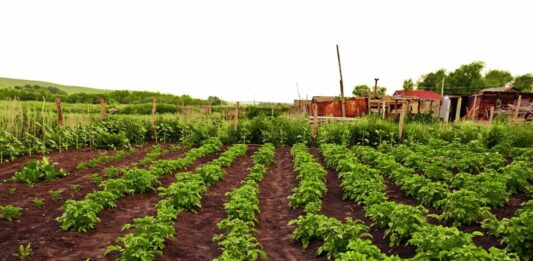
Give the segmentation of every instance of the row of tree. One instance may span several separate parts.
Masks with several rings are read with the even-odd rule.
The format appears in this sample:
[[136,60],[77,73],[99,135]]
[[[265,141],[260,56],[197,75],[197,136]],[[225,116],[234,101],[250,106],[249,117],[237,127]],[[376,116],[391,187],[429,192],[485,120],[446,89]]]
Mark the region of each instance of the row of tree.
[[42,101],[43,97],[47,101],[51,101],[58,97],[64,102],[71,103],[86,103],[95,104],[99,103],[98,97],[102,97],[110,104],[137,104],[150,103],[155,99],[160,103],[183,105],[225,105],[226,102],[215,96],[209,96],[207,100],[203,100],[186,95],[175,95],[144,91],[132,91],[122,90],[110,91],[100,94],[75,93],[70,95],[63,91],[55,87],[51,87],[35,85],[27,85],[23,86],[16,86],[13,88],[6,88],[0,89],[0,100],[7,100],[15,98],[25,101]]
[[503,87],[509,84],[522,91],[531,91],[533,84],[533,74],[530,73],[521,75],[513,76],[510,72],[503,70],[490,70],[483,74],[482,71],[485,67],[485,63],[480,61],[476,61],[469,64],[462,65],[453,71],[448,72],[444,69],[442,69],[422,75],[415,85],[412,79],[404,80],[403,87],[404,90],[412,90],[416,88],[418,90],[431,90],[440,93],[443,85],[444,89],[444,94],[467,95],[476,93],[485,88]]

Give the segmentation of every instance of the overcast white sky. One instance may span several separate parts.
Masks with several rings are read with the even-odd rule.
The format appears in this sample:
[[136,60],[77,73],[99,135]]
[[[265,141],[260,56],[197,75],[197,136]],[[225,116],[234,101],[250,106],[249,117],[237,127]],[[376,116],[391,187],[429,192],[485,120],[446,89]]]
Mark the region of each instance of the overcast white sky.
[[357,84],[373,84],[373,78],[380,77],[379,84],[388,87],[389,93],[400,88],[405,78],[418,78],[421,74],[441,68],[451,70],[462,64],[478,60],[485,61],[488,68],[510,70],[514,75],[533,72],[533,5],[531,1],[449,1],[414,0],[366,1],[169,1],[120,1],[102,0],[82,1],[33,0],[0,1],[0,76],[49,81],[64,84],[116,89],[147,90],[190,95],[204,99],[209,95],[216,95],[228,100],[252,101],[254,94],[257,101],[290,101],[297,97],[296,82],[299,82],[301,95],[339,95],[336,44],[340,46],[346,94]]

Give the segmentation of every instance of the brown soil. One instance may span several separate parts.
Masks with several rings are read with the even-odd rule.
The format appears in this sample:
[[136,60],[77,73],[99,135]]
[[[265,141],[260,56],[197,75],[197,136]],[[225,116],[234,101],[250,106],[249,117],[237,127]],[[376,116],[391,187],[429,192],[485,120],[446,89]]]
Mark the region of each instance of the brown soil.
[[214,235],[223,232],[218,229],[216,224],[226,216],[223,205],[227,200],[225,193],[239,186],[241,181],[246,177],[248,170],[252,165],[251,155],[257,150],[258,145],[249,145],[248,150],[245,156],[238,157],[226,170],[226,174],[223,180],[218,182],[209,188],[207,193],[202,197],[202,208],[196,213],[187,212],[179,215],[175,225],[176,235],[175,240],[167,241],[164,250],[164,256],[157,258],[160,260],[211,260],[221,254],[216,245],[212,239]]
[[520,193],[514,195],[509,198],[508,202],[505,203],[503,207],[495,208],[491,212],[499,219],[506,218],[510,218],[514,216],[515,215],[515,211],[523,207],[523,205],[522,204],[527,202],[530,198],[524,193]]
[[293,165],[289,147],[283,147],[277,149],[276,157],[274,163],[268,170],[266,175],[260,185],[260,191],[259,195],[261,212],[258,218],[257,233],[256,237],[263,247],[267,254],[267,260],[326,260],[322,257],[315,257],[315,251],[318,246],[317,241],[307,249],[303,249],[298,242],[289,238],[289,236],[294,228],[287,225],[289,221],[296,218],[304,212],[302,210],[289,208],[287,198],[291,193],[292,189],[298,185],[296,178],[297,173],[293,171]]
[[[411,246],[401,246],[389,247],[390,239],[384,236],[384,230],[375,227],[371,227],[372,221],[365,217],[365,213],[362,206],[353,202],[343,200],[342,193],[341,183],[338,177],[338,173],[332,169],[326,168],[327,172],[327,188],[328,190],[323,203],[322,213],[342,221],[349,217],[363,221],[366,225],[370,227],[369,231],[372,236],[372,242],[384,253],[388,255],[397,255],[403,258],[409,258],[415,256],[415,248]],[[318,150],[311,148],[310,151],[325,167],[324,159]],[[389,185],[387,191],[389,195],[392,190]],[[401,198],[395,198],[398,200],[406,201]]]
[[[25,208],[33,208],[32,203],[32,199],[38,197],[45,200],[45,206],[50,198],[49,191],[61,189],[71,198],[75,198],[78,196],[84,195],[97,187],[89,181],[87,177],[92,173],[101,174],[104,169],[113,166],[121,167],[126,166],[143,158],[146,154],[147,146],[143,146],[134,153],[116,161],[111,162],[99,165],[95,167],[79,171],[75,169],[80,162],[85,161],[98,156],[97,151],[93,150],[92,157],[88,157],[88,153],[84,154],[84,152],[78,153],[74,151],[62,154],[62,159],[57,159],[59,162],[58,166],[64,168],[69,171],[69,175],[65,177],[53,180],[36,183],[31,187],[24,184],[12,182],[0,184],[0,188],[5,187],[5,190],[10,187],[14,187],[17,189],[15,194],[7,197],[0,198],[0,204],[12,204],[18,207]],[[78,192],[73,192],[70,187],[72,185],[80,185]],[[18,196],[23,194],[23,198]]]
[[[24,209],[21,219],[13,222],[0,220],[0,249],[5,250],[0,253],[0,260],[9,260],[14,259],[11,255],[21,243],[31,243],[33,251],[32,257],[36,260],[47,260],[51,259],[58,260],[58,256],[67,260],[83,260],[87,257],[95,254],[95,249],[90,240],[92,236],[98,239],[105,238],[106,232],[100,227],[112,224],[112,229],[120,230],[122,225],[131,221],[112,215],[116,213],[125,216],[136,210],[143,210],[144,205],[139,203],[148,196],[143,195],[137,195],[117,201],[117,208],[104,210],[99,215],[102,221],[95,229],[88,233],[66,232],[60,230],[59,225],[54,219],[62,213],[61,207],[66,196],[73,199],[81,199],[87,193],[98,187],[90,182],[84,177],[80,175],[80,190],[72,195],[66,194],[61,200],[55,201],[46,198],[44,206],[40,209],[30,206]],[[86,173],[100,172],[105,168],[111,166],[124,167],[136,162],[143,158],[146,152],[142,149],[138,152],[120,160],[99,166]],[[166,153],[163,158],[176,158],[182,155],[184,151]],[[110,238],[97,254],[102,254],[106,246],[117,237]],[[96,240],[94,245],[101,246],[102,242]],[[128,212],[129,208],[135,208]]]

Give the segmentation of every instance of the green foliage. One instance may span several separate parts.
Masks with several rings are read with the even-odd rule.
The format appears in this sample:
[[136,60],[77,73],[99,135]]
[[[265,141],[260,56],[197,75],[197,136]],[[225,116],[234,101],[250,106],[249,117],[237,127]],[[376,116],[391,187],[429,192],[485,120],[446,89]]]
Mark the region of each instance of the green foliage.
[[447,197],[443,202],[443,211],[439,218],[445,220],[453,220],[453,224],[456,225],[466,224],[467,225],[477,221],[481,221],[485,215],[486,211],[487,211],[486,207],[483,207],[481,202],[477,193],[469,190],[457,190],[449,193]]
[[385,235],[390,237],[390,246],[398,245],[402,242],[411,238],[412,234],[417,231],[422,227],[427,224],[426,217],[429,211],[420,206],[415,207],[407,205],[396,204],[392,210],[389,215],[389,222],[388,227],[385,231]]
[[102,206],[95,202],[91,200],[80,200],[82,201],[67,200],[63,206],[64,213],[56,219],[60,224],[61,229],[66,230],[74,229],[79,232],[85,232],[93,228],[101,220],[97,217],[97,213],[102,209]]
[[118,148],[126,144],[129,142],[124,133],[120,132],[121,133],[115,133],[101,132],[96,136],[95,141],[95,145],[94,143],[95,148],[112,149]]
[[18,252],[13,254],[13,256],[17,257],[20,260],[26,260],[32,253],[31,245],[29,242],[25,247],[23,244],[19,245]]
[[62,194],[65,191],[62,189],[58,189],[56,190],[50,190],[49,193],[52,200],[56,201],[60,199]]
[[89,177],[87,177],[91,183],[93,183],[97,185],[100,185],[102,181],[102,179],[98,174],[94,173],[89,175],[87,176]]
[[490,70],[485,74],[484,79],[484,85],[487,87],[503,87],[508,83],[509,83],[513,81],[513,77],[510,72],[501,70]]
[[13,195],[16,193],[17,189],[16,187],[10,187],[6,190],[8,191],[8,195],[12,196]]
[[0,218],[1,218],[8,221],[12,221],[19,218],[20,217],[22,213],[22,209],[14,206],[12,205],[8,205],[4,206],[0,206]]
[[513,82],[513,87],[514,87],[522,91],[530,91],[531,93],[531,89],[533,84],[533,74],[529,73],[526,74],[518,76],[516,76]]
[[55,164],[50,163],[47,157],[43,157],[41,161],[36,160],[32,160],[24,166],[22,170],[15,173],[14,180],[17,182],[25,183],[29,185],[33,184],[39,181],[47,180],[51,180],[68,175],[66,171],[62,169],[56,170],[54,166]]
[[175,209],[182,211],[191,211],[196,212],[201,206],[201,201],[202,195],[207,189],[206,185],[201,177],[190,172],[183,173],[176,174],[177,182],[173,183],[166,188],[160,188],[161,193],[160,191],[159,195],[163,198],[167,198],[169,202],[171,202]]
[[44,200],[40,198],[34,198],[32,201],[32,202],[34,206],[34,207],[39,208],[41,208],[44,204]]

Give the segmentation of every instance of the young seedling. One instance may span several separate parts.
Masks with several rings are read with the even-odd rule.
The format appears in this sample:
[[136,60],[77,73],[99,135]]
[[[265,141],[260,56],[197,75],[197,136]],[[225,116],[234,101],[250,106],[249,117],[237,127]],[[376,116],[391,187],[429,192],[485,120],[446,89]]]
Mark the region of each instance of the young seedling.
[[0,206],[0,218],[5,219],[3,220],[11,221],[20,217],[22,213],[22,209],[11,205],[8,205],[4,206]]
[[31,245],[29,242],[25,247],[23,244],[19,245],[18,252],[19,253],[15,253],[12,255],[16,257],[20,260],[25,260],[30,256],[32,252]]
[[11,188],[8,188],[8,194],[10,195],[14,195],[16,193],[17,189],[18,188],[13,187],[9,187]]
[[72,185],[70,187],[73,192],[75,192],[79,191],[80,187],[80,185],[76,184]]
[[49,192],[52,199],[52,200],[56,201],[60,199],[61,195],[64,191],[63,189],[60,189],[56,190],[50,190]]
[[32,200],[34,207],[39,208],[41,208],[44,204],[44,200],[40,198],[35,198]]

